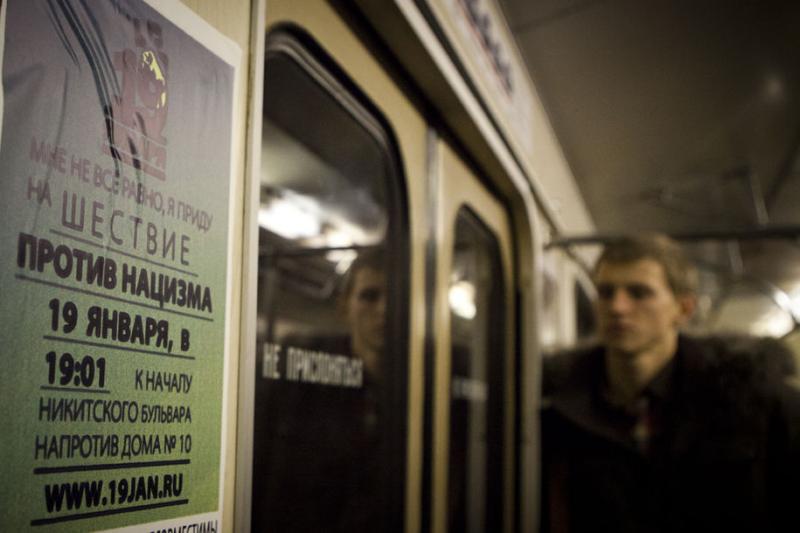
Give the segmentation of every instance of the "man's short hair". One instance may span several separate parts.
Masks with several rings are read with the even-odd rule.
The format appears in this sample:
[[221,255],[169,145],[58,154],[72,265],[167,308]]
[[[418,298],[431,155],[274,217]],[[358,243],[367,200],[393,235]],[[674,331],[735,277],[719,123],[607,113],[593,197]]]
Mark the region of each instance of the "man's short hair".
[[633,236],[627,236],[613,241],[606,245],[595,265],[594,271],[595,275],[602,264],[613,263],[629,263],[644,259],[651,259],[660,264],[664,270],[667,281],[674,294],[678,295],[695,293],[698,283],[698,271],[683,249],[677,242],[663,234],[652,233]]
[[360,249],[356,258],[350,265],[339,286],[339,294],[340,298],[348,298],[353,289],[357,272],[365,269],[369,269],[381,272],[386,271],[386,255],[383,247],[370,247]]

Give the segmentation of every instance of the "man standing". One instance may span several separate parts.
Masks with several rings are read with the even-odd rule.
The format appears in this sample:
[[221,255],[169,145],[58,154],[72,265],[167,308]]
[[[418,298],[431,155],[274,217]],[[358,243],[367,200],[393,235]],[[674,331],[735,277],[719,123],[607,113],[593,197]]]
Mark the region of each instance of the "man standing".
[[798,402],[796,392],[785,384],[781,368],[786,354],[777,342],[751,340],[734,342],[717,339],[693,339],[678,333],[694,311],[697,272],[675,242],[658,235],[625,239],[607,246],[594,268],[599,345],[550,358],[545,362],[544,385],[545,406],[542,416],[543,462],[543,532],[589,532],[788,531],[792,492],[800,488],[798,472]]

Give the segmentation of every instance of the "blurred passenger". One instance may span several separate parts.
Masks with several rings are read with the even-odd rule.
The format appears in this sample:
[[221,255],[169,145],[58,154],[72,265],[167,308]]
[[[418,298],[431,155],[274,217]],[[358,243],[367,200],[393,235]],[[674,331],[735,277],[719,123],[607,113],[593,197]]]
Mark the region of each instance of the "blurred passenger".
[[797,519],[790,523],[793,495],[798,488],[798,394],[784,383],[782,346],[776,341],[707,339],[690,338],[678,332],[695,310],[696,271],[677,244],[661,235],[624,239],[607,246],[594,268],[594,279],[598,295],[596,307],[600,345],[549,358],[545,363],[544,385],[545,405],[542,415],[543,463],[543,532],[685,532],[784,531],[797,530]]
[[382,254],[371,251],[361,253],[350,267],[340,298],[340,307],[350,332],[349,343],[352,354],[363,361],[365,373],[368,380],[379,380],[382,373],[381,366],[381,359],[384,347],[386,320],[386,276]]

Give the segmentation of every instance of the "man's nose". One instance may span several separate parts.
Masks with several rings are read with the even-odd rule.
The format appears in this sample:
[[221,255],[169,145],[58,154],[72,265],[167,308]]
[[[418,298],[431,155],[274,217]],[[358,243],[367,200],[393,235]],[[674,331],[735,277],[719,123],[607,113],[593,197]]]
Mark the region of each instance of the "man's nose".
[[382,318],[385,316],[387,308],[387,303],[385,294],[379,298],[379,299],[376,303],[375,312]]
[[608,308],[614,312],[624,312],[630,309],[631,303],[632,301],[630,296],[624,288],[615,288],[612,293],[608,301]]

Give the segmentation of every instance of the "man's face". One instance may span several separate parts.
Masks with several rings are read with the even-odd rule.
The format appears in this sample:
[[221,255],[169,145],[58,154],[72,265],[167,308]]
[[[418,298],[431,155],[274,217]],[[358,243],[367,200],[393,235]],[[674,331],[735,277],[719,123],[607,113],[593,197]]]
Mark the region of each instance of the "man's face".
[[384,343],[385,315],[386,311],[385,276],[383,272],[368,267],[355,272],[352,288],[347,297],[346,306],[347,320],[350,326],[354,346],[362,346],[377,351],[382,350]]
[[599,294],[596,305],[599,333],[607,348],[632,355],[660,346],[677,333],[677,329],[688,316],[690,308],[674,294],[669,286],[662,265],[653,259],[644,259],[622,263],[604,262],[599,265],[594,279]]

